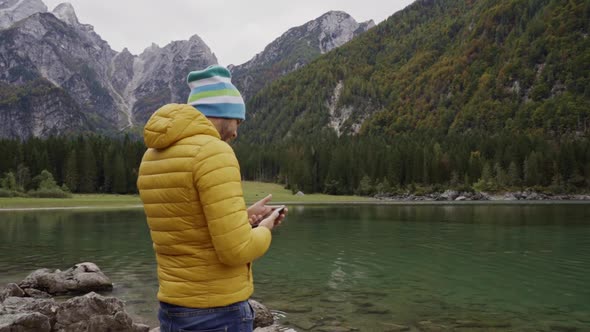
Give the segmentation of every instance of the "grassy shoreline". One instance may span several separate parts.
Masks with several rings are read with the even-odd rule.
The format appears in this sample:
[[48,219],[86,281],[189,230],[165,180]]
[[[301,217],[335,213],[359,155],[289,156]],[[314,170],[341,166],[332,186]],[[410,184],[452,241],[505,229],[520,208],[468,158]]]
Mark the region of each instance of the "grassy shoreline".
[[[138,195],[94,194],[74,194],[72,198],[24,198],[20,197],[0,198],[0,210],[52,209],[75,208],[83,209],[98,208],[142,208],[142,203]],[[274,195],[271,203],[278,204],[347,204],[370,203],[380,202],[379,200],[367,197],[353,196],[339,196],[320,194],[313,194],[302,196],[293,195],[290,191],[277,184],[245,181],[243,183],[244,197],[247,204],[251,204],[263,198],[269,194]]]
[[[300,205],[462,205],[485,204],[505,205],[518,204],[590,204],[590,201],[511,201],[501,200],[479,201],[419,201],[381,200],[369,197],[351,196],[340,196],[320,194],[312,194],[301,196],[294,195],[288,190],[277,184],[246,181],[243,183],[244,197],[247,204],[251,204],[263,198],[269,194],[273,194],[272,204]],[[74,194],[72,198],[23,198],[19,197],[5,198],[0,198],[0,211],[75,209],[123,209],[142,208],[142,203],[138,195],[92,194]]]

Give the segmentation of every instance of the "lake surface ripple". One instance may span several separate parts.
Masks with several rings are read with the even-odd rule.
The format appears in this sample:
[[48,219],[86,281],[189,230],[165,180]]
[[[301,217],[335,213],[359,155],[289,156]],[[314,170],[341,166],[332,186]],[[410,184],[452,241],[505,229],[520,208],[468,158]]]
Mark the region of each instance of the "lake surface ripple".
[[[590,204],[501,205],[468,205],[320,206],[292,206],[287,220],[274,234],[270,251],[254,264],[256,290],[253,297],[271,308],[281,323],[300,331],[555,331],[590,331]],[[141,210],[106,211],[54,211],[0,212],[0,284],[18,282],[36,268],[66,269],[77,262],[94,261],[116,284],[111,294],[124,300],[128,310],[138,321],[157,326],[157,280],[154,257],[144,215]]]

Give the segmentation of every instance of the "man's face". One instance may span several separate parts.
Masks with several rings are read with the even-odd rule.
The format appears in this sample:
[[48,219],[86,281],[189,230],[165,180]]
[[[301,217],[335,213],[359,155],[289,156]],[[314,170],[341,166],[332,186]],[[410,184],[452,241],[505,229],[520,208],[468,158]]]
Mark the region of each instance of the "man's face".
[[220,134],[222,140],[229,143],[233,139],[237,138],[238,134],[237,132],[238,128],[242,121],[243,120],[237,119],[223,119],[221,123]]

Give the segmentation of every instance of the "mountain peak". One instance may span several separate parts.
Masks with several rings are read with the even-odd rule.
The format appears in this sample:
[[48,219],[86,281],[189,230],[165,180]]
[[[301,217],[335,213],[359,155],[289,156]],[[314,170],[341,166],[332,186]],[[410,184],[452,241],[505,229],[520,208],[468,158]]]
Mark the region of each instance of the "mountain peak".
[[339,11],[335,10],[336,11],[329,11],[319,17],[318,20],[329,18],[340,19],[340,20],[344,19],[351,18],[351,15],[343,11]]
[[363,22],[360,25],[364,27],[365,27],[365,31],[372,28],[376,26],[374,20],[370,19],[370,20]]
[[67,3],[62,3],[55,7],[55,8],[52,12],[56,17],[70,25],[75,26],[79,25],[80,23],[79,22],[73,6],[69,3],[65,2]]
[[202,39],[196,34],[192,36],[189,39],[190,42],[195,43],[201,44],[204,43]]
[[142,53],[151,52],[155,52],[159,50],[160,48],[161,47],[157,44],[153,42],[152,43],[152,44],[144,49]]
[[351,16],[347,13],[343,11],[336,10],[332,10],[327,12],[321,16],[319,17],[321,18],[327,16],[334,16],[345,17],[349,17]]
[[320,50],[322,54],[327,52],[344,44],[360,33],[362,33],[372,27],[370,24],[365,25],[364,23],[360,24],[351,16],[347,13],[342,11],[330,11],[321,16],[307,25],[308,31],[315,31],[319,30],[318,40],[320,44]]
[[30,16],[37,13],[42,13],[47,12],[47,6],[40,0],[5,0],[0,2],[0,29],[3,29],[9,27],[14,23]]
[[[232,66],[232,74],[235,78],[235,83],[245,97],[253,95],[264,86],[270,82],[284,75],[305,65],[317,57],[351,40],[374,26],[374,21],[370,21],[359,24],[356,20],[347,13],[342,11],[329,11],[303,25],[291,28],[275,40],[248,62],[237,66]],[[248,74],[256,72],[255,76]]]

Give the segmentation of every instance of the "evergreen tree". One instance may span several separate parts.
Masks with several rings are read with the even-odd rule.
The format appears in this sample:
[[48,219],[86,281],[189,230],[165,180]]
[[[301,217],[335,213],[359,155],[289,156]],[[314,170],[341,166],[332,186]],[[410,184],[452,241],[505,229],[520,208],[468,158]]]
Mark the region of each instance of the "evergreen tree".
[[384,194],[392,192],[392,189],[390,184],[387,178],[383,178],[382,181],[375,186],[375,189],[378,194]]
[[79,191],[86,193],[91,193],[96,191],[97,169],[96,162],[96,158],[93,150],[89,140],[84,140],[80,157],[80,167],[79,172],[80,176],[79,183]]
[[564,182],[560,172],[558,164],[554,160],[553,165],[553,175],[551,181],[551,190],[554,192],[558,193],[563,192],[564,188],[563,186]]
[[523,170],[524,168],[524,180],[525,184],[529,186],[533,186],[539,183],[539,167],[537,154],[533,150],[525,160]]
[[521,182],[519,173],[518,168],[515,162],[511,161],[509,166],[508,173],[508,184],[512,186],[519,186]]
[[31,165],[31,170],[33,174],[37,174],[41,173],[41,171],[49,169],[48,155],[46,150],[41,147],[41,142],[38,140],[33,140],[31,143],[32,147],[32,151],[30,160],[28,165]]
[[489,163],[487,162],[485,162],[481,174],[481,179],[486,182],[490,182],[493,180],[493,176],[491,168]]
[[115,148],[111,143],[108,147],[106,152],[103,156],[102,166],[103,172],[103,182],[102,191],[108,193],[114,192],[113,186],[114,176],[114,168],[113,170],[115,152]]
[[459,175],[456,171],[452,171],[451,175],[450,184],[451,188],[455,189],[461,184],[460,182]]
[[426,185],[427,184],[435,182],[436,181],[431,181],[431,174],[433,167],[433,162],[431,158],[432,154],[429,149],[425,147],[423,150],[423,158],[422,177],[421,182]]
[[478,151],[472,151],[469,160],[469,169],[468,174],[470,179],[478,179],[482,177],[482,169],[483,161],[482,163],[481,153]]
[[30,186],[31,182],[31,174],[29,168],[23,164],[19,164],[15,175],[16,177],[17,187],[17,191],[24,192],[28,190]]
[[495,163],[494,167],[495,179],[496,184],[502,188],[503,188],[509,184],[508,174],[506,172],[499,163]]
[[77,167],[78,159],[76,150],[72,150],[70,154],[68,155],[65,166],[66,167],[64,179],[64,183],[71,191],[76,192],[78,191],[78,181],[79,183],[78,166]]
[[438,142],[434,144],[432,157],[432,161],[430,173],[432,178],[430,183],[443,183],[446,171],[445,163],[443,162],[444,158],[444,155],[440,144]]
[[112,193],[123,194],[127,192],[127,173],[125,169],[125,166],[122,154],[119,152],[115,154],[115,155],[112,167],[113,169],[113,184]]
[[497,190],[497,188],[491,169],[490,165],[487,161],[483,166],[481,178],[473,185],[473,188],[477,190],[478,191],[493,191]]
[[360,182],[358,190],[358,194],[363,196],[367,196],[372,194],[374,189],[373,188],[370,178],[366,175],[364,176],[363,176]]

